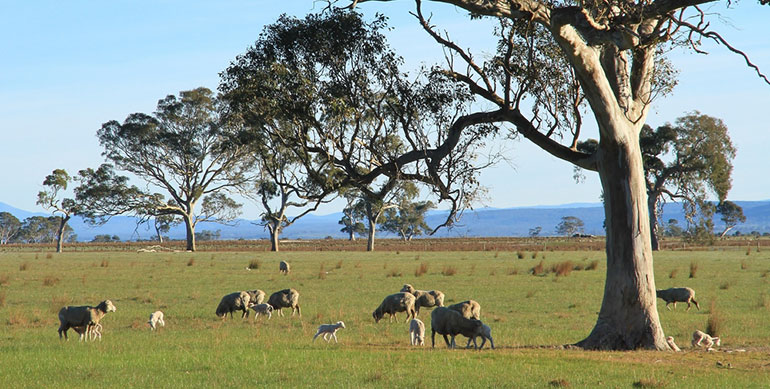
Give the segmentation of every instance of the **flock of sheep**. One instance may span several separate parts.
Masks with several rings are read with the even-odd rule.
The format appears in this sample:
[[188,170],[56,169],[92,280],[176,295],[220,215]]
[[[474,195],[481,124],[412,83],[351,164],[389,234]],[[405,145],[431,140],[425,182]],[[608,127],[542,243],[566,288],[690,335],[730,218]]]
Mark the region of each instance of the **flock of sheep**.
[[[372,314],[376,324],[387,314],[391,323],[397,313],[404,312],[409,323],[410,344],[423,346],[425,339],[425,324],[417,317],[421,308],[434,308],[431,314],[431,333],[432,347],[435,347],[435,334],[441,334],[449,348],[456,348],[455,338],[458,334],[468,338],[467,349],[472,341],[475,349],[483,348],[488,339],[493,350],[494,343],[489,326],[480,321],[480,304],[472,299],[445,307],[444,302],[445,294],[437,290],[418,290],[406,283],[399,292],[386,296]],[[257,289],[231,293],[223,296],[215,312],[217,316],[224,319],[229,314],[232,319],[234,311],[242,311],[241,318],[248,318],[250,309],[255,312],[255,318],[262,314],[271,318],[273,312],[277,310],[279,316],[283,316],[282,308],[292,308],[292,317],[296,312],[300,317],[299,292],[292,287],[272,293],[264,304],[265,292]],[[58,330],[59,337],[67,339],[67,331],[71,328],[80,335],[80,340],[101,340],[102,325],[100,321],[107,313],[116,311],[115,305],[108,299],[95,306],[64,306],[59,312],[60,326]],[[690,288],[671,288],[656,291],[657,297],[666,301],[666,308],[670,310],[669,304],[683,302],[688,304],[688,311],[693,303],[699,311],[699,305],[695,299],[695,291]],[[693,348],[704,346],[709,350],[720,345],[720,339],[696,329],[691,342]],[[343,321],[337,323],[320,325],[312,341],[321,335],[328,343],[332,338],[337,342],[336,331],[346,328]],[[150,316],[148,323],[151,330],[155,330],[158,325],[165,326],[163,311],[154,311]],[[279,265],[280,272],[286,274],[290,273],[290,265],[282,260]],[[671,336],[665,339],[673,351],[681,351]],[[480,346],[475,342],[478,337],[483,338]]]

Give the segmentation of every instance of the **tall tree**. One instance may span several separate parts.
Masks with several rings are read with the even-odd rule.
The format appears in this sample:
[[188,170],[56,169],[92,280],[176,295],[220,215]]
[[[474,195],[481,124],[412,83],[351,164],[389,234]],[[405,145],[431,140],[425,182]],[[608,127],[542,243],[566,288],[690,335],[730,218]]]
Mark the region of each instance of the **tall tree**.
[[345,198],[346,204],[342,211],[343,216],[337,223],[344,226],[340,231],[348,234],[348,238],[351,242],[356,240],[356,235],[362,235],[366,233],[366,228],[362,221],[364,218],[363,210],[356,206],[357,202],[360,197],[360,192],[348,189],[341,191],[341,196]]
[[12,214],[8,212],[0,212],[0,244],[7,244],[13,240],[17,235],[20,231],[22,225],[18,218],[17,218]]
[[655,130],[645,125],[641,131],[640,142],[644,163],[650,218],[652,245],[653,250],[657,250],[660,227],[659,221],[664,203],[668,200],[681,201],[686,211],[687,220],[692,224],[690,230],[710,230],[707,226],[711,219],[709,214],[708,193],[714,193],[720,202],[724,201],[731,187],[732,160],[735,156],[736,151],[730,139],[726,125],[720,120],[695,111],[677,119],[675,125],[664,125]]
[[163,234],[167,234],[171,229],[173,227],[181,223],[181,220],[172,214],[168,214],[164,215],[158,215],[152,218],[153,222],[153,227],[156,234],[156,238],[159,243],[163,243]]
[[148,216],[176,215],[182,219],[186,228],[187,250],[195,251],[195,228],[198,223],[206,221],[226,221],[235,219],[241,206],[225,195],[226,191],[236,188],[248,181],[248,173],[254,163],[247,147],[233,140],[232,136],[239,130],[232,124],[221,119],[221,107],[217,98],[208,88],[201,88],[180,92],[179,96],[170,95],[159,101],[155,114],[133,113],[122,123],[113,120],[103,124],[97,135],[105,150],[103,155],[115,163],[117,168],[131,173],[153,186],[159,188],[170,197],[167,203],[163,201],[164,195],[157,193],[149,198],[155,201],[146,204],[144,209]]
[[733,202],[725,199],[716,206],[716,212],[721,215],[721,219],[725,226],[719,237],[723,238],[728,232],[739,224],[746,221],[746,216],[744,215],[742,207]]
[[[660,54],[670,44],[690,44],[697,50],[700,37],[725,43],[720,35],[709,29],[708,16],[699,6],[715,0],[590,1],[586,2],[531,0],[439,0],[470,12],[471,21],[491,17],[500,25],[496,31],[498,46],[497,55],[482,63],[460,44],[452,41],[449,33],[439,31],[422,15],[421,0],[416,0],[416,16],[423,27],[447,52],[448,62],[442,72],[464,86],[489,106],[454,119],[445,141],[416,155],[406,153],[381,169],[400,169],[419,159],[436,162],[450,155],[456,142],[467,135],[469,125],[479,123],[504,123],[512,126],[516,135],[523,137],[554,156],[598,174],[602,185],[605,213],[607,268],[603,300],[594,330],[576,346],[588,349],[668,349],[657,311],[646,182],[639,138],[652,101],[669,87]],[[588,153],[575,149],[581,135],[582,113],[586,102],[600,130],[596,152]]]
[[[384,28],[384,17],[378,16],[368,23],[355,13],[333,10],[324,14],[307,16],[303,21],[283,15],[275,24],[267,26],[254,46],[238,57],[222,75],[221,90],[233,113],[243,120],[249,129],[262,137],[279,140],[288,150],[292,150],[308,176],[328,194],[347,188],[359,189],[369,208],[369,249],[373,249],[376,221],[393,190],[405,179],[434,183],[443,178],[440,183],[431,186],[440,199],[457,204],[472,201],[477,193],[476,172],[487,163],[478,162],[474,145],[497,129],[469,121],[468,137],[450,140],[443,158],[422,163],[425,148],[439,145],[449,138],[448,124],[462,114],[471,99],[470,93],[444,77],[422,73],[410,78],[399,70],[400,60],[388,46],[380,30]],[[402,166],[403,154],[408,159]]]

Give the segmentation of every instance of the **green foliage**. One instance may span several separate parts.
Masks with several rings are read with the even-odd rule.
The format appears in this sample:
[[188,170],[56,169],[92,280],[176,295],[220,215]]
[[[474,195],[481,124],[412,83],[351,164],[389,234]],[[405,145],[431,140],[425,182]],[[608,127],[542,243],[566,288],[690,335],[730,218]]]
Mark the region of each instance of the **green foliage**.
[[0,244],[5,244],[9,243],[13,239],[14,239],[21,229],[22,224],[14,215],[8,212],[0,212]]
[[573,216],[566,216],[562,217],[561,221],[556,227],[556,233],[562,235],[571,236],[582,233],[584,228],[584,222],[580,218]]
[[384,221],[381,226],[382,230],[398,234],[404,241],[410,241],[413,237],[423,235],[423,233],[428,233],[432,230],[425,221],[425,217],[428,211],[436,207],[431,201],[411,202],[409,197],[405,197],[401,199],[397,208],[392,208],[385,211]]
[[725,200],[716,205],[716,213],[721,214],[721,219],[726,226],[720,236],[724,237],[730,229],[734,228],[737,224],[745,222],[746,218],[741,207],[729,200]]

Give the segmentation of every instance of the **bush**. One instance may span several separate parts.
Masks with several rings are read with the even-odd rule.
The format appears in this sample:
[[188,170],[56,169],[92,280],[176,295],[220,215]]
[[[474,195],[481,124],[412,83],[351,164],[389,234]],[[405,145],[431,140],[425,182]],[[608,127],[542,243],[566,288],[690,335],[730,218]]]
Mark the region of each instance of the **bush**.
[[60,280],[57,278],[53,276],[47,276],[45,277],[44,277],[42,285],[45,286],[53,286],[57,284]]
[[415,276],[418,277],[419,277],[427,273],[428,269],[428,265],[424,262],[420,264],[415,271]]
[[530,269],[530,273],[536,276],[544,275],[545,274],[544,263],[542,260],[536,265]]
[[453,266],[444,266],[442,270],[442,274],[445,276],[452,276],[456,274],[457,273],[457,269]]
[[669,278],[672,279],[676,278],[676,277],[678,273],[678,269],[674,269],[670,271]]
[[585,267],[585,270],[596,270],[598,267],[599,261],[597,260],[593,260],[589,265]]
[[695,262],[691,262],[690,265],[690,269],[689,278],[695,278],[697,273],[698,268],[698,264]]
[[402,276],[402,272],[401,272],[397,269],[393,268],[395,269],[390,269],[388,273],[386,273],[386,277],[400,277]]
[[566,276],[570,274],[574,268],[574,264],[570,261],[566,261],[564,262],[558,263],[552,266],[552,270],[556,275],[558,277],[562,276]]
[[259,259],[254,259],[250,261],[248,265],[248,269],[258,269],[260,268],[262,263],[261,262]]
[[188,268],[189,266],[193,266],[195,264],[195,260],[194,258],[190,258],[187,263]]
[[725,319],[721,313],[716,307],[714,301],[712,301],[710,307],[710,313],[707,321],[706,332],[713,337],[715,336],[718,337],[724,330]]
[[19,265],[19,269],[20,271],[24,271],[28,270],[29,266],[29,264],[28,262],[24,262]]

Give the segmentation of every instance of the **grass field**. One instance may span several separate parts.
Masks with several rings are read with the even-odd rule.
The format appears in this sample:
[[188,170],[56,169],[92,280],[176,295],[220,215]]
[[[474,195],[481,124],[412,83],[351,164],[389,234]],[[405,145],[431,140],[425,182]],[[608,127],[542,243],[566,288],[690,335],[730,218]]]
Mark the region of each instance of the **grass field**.
[[[665,251],[654,254],[657,287],[688,286],[696,290],[701,309],[687,312],[680,303],[672,312],[658,306],[666,335],[673,335],[684,352],[587,352],[559,347],[581,340],[593,327],[604,287],[604,252],[598,251],[334,252],[246,252],[140,253],[125,251],[80,252],[56,254],[45,252],[0,252],[0,388],[96,386],[101,387],[266,387],[379,387],[383,386],[494,387],[687,387],[770,387],[770,287],[770,249],[747,251],[745,247],[694,251]],[[445,292],[447,304],[473,298],[482,304],[482,320],[491,327],[497,350],[447,350],[440,338],[435,349],[409,347],[408,324],[400,322],[375,324],[370,315],[385,295],[398,291],[405,282],[419,289],[437,289]],[[302,316],[220,321],[213,313],[220,299],[229,292],[257,288],[269,293],[289,287],[299,290]],[[57,311],[64,305],[94,304],[110,298],[118,308],[103,319],[103,341],[85,344],[78,342],[73,331],[69,342],[59,341]],[[706,329],[710,317],[724,340],[719,352],[691,351],[688,340],[694,329]],[[338,333],[340,344],[310,341],[318,325],[343,320],[347,327]],[[145,320],[157,308],[166,313],[166,326],[151,334]],[[278,262],[283,259],[292,263],[292,274],[285,276],[278,274]],[[561,275],[548,271],[569,260]],[[540,263],[545,271],[540,275],[529,274]],[[429,330],[429,310],[420,314]]]

